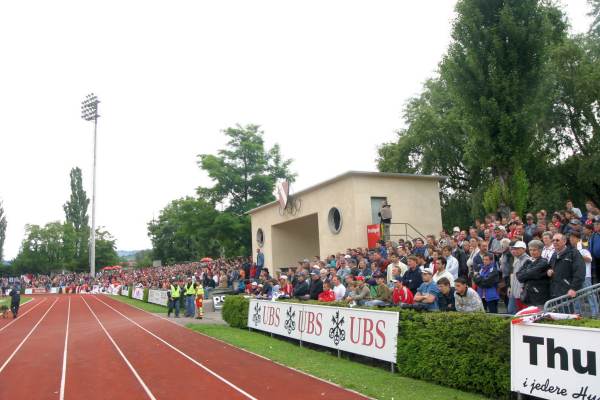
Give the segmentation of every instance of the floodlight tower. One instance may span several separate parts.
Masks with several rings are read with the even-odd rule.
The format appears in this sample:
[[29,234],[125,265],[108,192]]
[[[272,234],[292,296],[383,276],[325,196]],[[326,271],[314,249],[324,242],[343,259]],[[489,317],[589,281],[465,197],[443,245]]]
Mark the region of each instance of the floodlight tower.
[[96,95],[89,93],[82,102],[81,110],[82,112],[82,118],[87,121],[94,121],[94,135],[93,158],[93,180],[92,203],[92,215],[91,236],[89,254],[90,274],[93,278],[95,275],[95,220],[96,186],[96,163],[97,153],[96,149],[97,139],[97,131],[98,107],[99,101]]

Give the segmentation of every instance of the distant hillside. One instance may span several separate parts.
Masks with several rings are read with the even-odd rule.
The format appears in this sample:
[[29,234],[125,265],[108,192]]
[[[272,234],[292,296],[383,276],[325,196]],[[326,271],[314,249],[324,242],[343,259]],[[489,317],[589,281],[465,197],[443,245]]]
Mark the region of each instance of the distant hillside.
[[122,258],[124,258],[128,261],[135,261],[135,257],[138,252],[143,251],[141,250],[117,250],[117,255]]

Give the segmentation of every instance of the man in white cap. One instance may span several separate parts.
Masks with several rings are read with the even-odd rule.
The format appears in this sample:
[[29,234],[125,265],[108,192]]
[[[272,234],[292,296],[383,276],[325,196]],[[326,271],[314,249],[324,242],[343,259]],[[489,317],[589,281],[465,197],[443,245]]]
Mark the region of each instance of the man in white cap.
[[510,281],[509,279],[510,286],[508,292],[509,299],[508,308],[508,314],[516,314],[521,309],[525,308],[525,305],[521,303],[520,298],[523,289],[523,285],[517,278],[516,274],[530,257],[527,255],[526,251],[527,245],[522,241],[518,241],[511,245],[510,251],[514,258],[512,268],[510,272]]

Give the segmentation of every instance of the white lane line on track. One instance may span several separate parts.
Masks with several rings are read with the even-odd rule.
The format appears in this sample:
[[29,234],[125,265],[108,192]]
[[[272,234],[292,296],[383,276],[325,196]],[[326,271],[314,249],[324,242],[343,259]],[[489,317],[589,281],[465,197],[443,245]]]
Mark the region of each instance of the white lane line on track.
[[57,298],[48,309],[30,331],[17,347],[9,357],[0,368],[0,373],[3,371],[6,366],[12,359],[25,342],[31,335],[43,320],[46,316],[52,309],[58,300]]
[[4,327],[0,328],[0,332],[1,332],[13,324],[21,319],[30,312],[38,306],[43,303],[48,299],[44,298],[43,300],[39,302],[29,309],[19,317],[16,319],[15,319],[6,325]]
[[153,394],[132,365],[123,353],[120,348],[109,333],[101,322],[98,317],[91,308],[87,302],[84,297],[81,297],[86,305],[109,339],[118,352],[143,388],[146,393],[151,400],[157,400]]
[[70,316],[70,311],[71,297],[69,297],[67,316],[66,330],[64,348],[63,358],[62,371],[61,379],[60,394],[60,400],[64,400],[65,387],[66,375],[67,360],[68,346],[69,328]]
[[216,373],[182,351],[148,330],[139,324],[117,310],[94,295],[93,298],[102,303],[144,331],[149,334],[181,355],[196,365],[212,375],[238,392],[245,396],[249,399],[254,400],[259,400],[245,391],[226,379]]

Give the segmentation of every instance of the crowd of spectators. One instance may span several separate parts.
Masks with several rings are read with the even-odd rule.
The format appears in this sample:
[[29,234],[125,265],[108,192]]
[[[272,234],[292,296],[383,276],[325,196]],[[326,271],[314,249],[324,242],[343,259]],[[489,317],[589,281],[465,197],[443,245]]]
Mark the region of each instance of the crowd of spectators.
[[[84,286],[88,291],[94,284],[105,287],[111,284],[134,285],[155,289],[169,289],[173,283],[191,281],[202,284],[206,298],[215,287],[265,299],[291,298],[328,302],[345,302],[351,305],[380,306],[396,306],[432,311],[485,311],[498,314],[500,307],[513,314],[529,305],[542,306],[548,299],[564,295],[575,296],[576,291],[597,282],[600,263],[600,210],[590,201],[583,212],[567,200],[564,210],[549,214],[544,210],[521,217],[514,212],[504,216],[489,214],[465,230],[455,226],[452,231],[410,240],[404,239],[380,241],[376,249],[350,248],[321,260],[319,256],[300,261],[295,265],[277,271],[275,277],[271,276],[261,251],[257,249],[256,257],[241,257],[136,269],[104,271],[91,278],[88,274],[62,273],[50,275],[24,276],[17,279],[24,288]],[[0,283],[6,288],[14,282],[4,278]],[[598,304],[590,304],[593,313],[598,314]]]
[[[451,233],[442,230],[439,236],[429,235],[425,238],[380,241],[377,249],[353,248],[325,258],[305,259],[272,278],[266,268],[243,272],[253,278],[245,281],[239,279],[236,290],[262,299],[291,298],[327,302],[342,301],[354,305],[377,306],[396,306],[432,311],[485,311],[498,314],[500,305],[511,315],[530,305],[543,306],[547,300],[564,295],[574,297],[579,289],[590,286],[598,281],[597,275],[600,264],[600,210],[590,201],[583,212],[567,200],[565,210],[549,214],[541,209],[536,215],[528,214],[522,219],[514,211],[505,216],[488,215],[482,220],[477,220],[467,230],[455,226]],[[591,298],[592,314],[598,315],[598,304]],[[261,259],[260,250],[257,250],[257,265]]]

